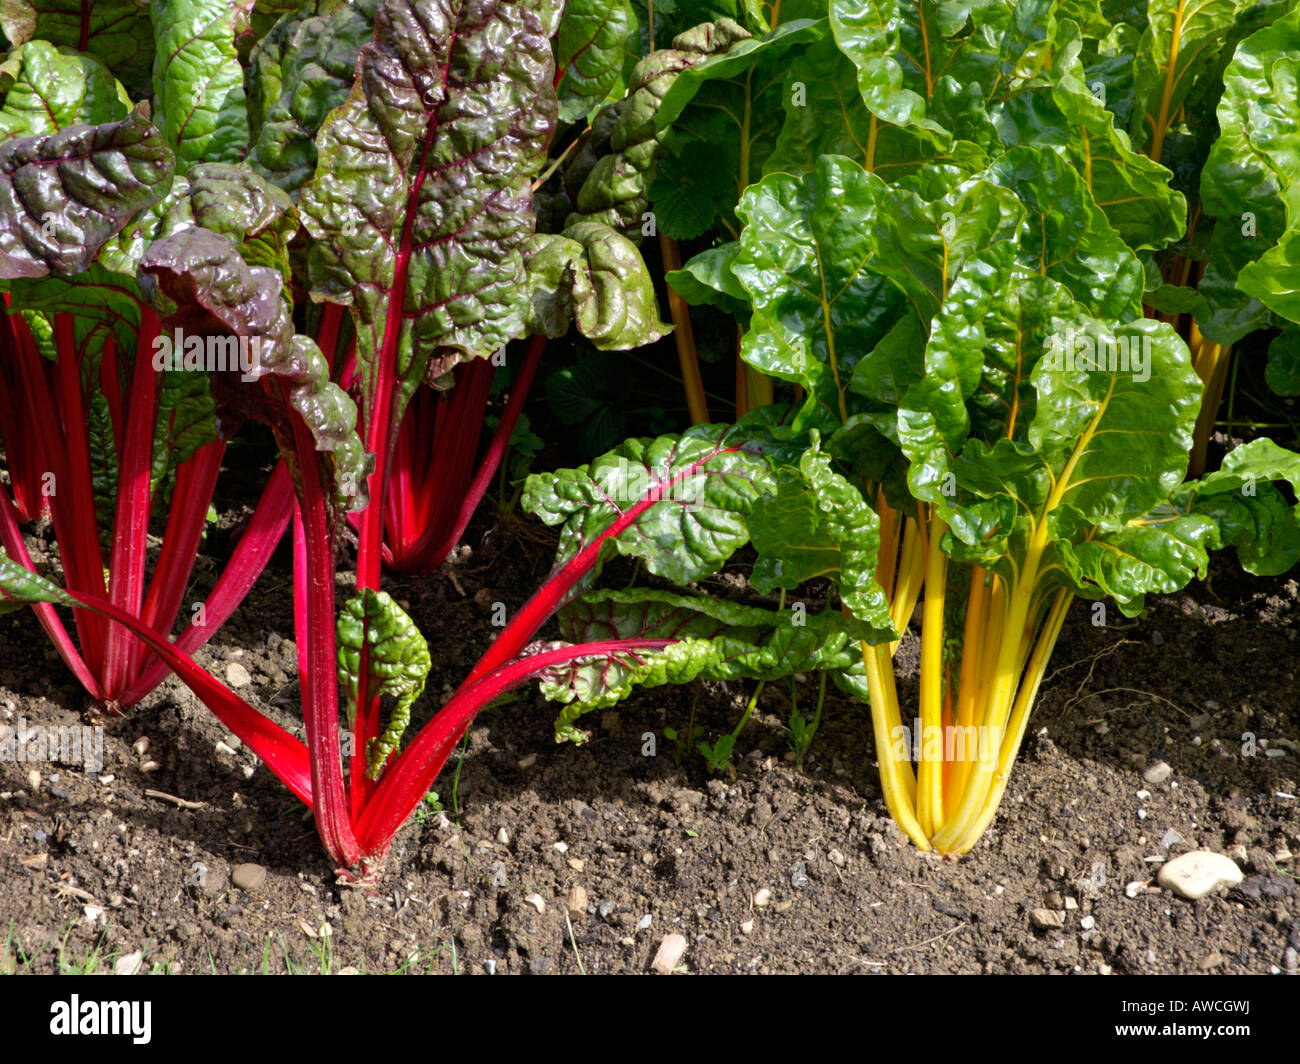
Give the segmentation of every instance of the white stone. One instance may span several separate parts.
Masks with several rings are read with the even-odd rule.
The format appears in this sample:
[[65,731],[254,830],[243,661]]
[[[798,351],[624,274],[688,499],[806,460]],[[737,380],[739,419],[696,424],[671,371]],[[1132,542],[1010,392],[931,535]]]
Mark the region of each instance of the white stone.
[[114,964],[114,975],[136,975],[140,970],[143,960],[143,953],[138,950],[117,959]]
[[1164,865],[1159,872],[1158,879],[1160,886],[1190,900],[1200,898],[1218,890],[1230,888],[1242,882],[1244,877],[1239,867],[1227,856],[1207,851],[1194,851],[1175,858]]
[[1157,785],[1168,779],[1172,774],[1172,768],[1166,762],[1157,760],[1147,767],[1143,774],[1143,778],[1148,784]]
[[664,937],[651,964],[651,968],[659,974],[670,975],[678,967],[687,947],[687,941],[685,937],[676,933],[670,933]]

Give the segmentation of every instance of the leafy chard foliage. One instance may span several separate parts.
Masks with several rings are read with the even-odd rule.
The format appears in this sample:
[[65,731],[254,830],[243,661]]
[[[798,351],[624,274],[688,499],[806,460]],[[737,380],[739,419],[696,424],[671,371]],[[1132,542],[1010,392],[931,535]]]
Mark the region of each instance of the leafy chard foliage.
[[[18,505],[0,498],[4,595],[30,604],[86,687],[112,706],[133,702],[172,669],[313,809],[326,852],[348,874],[372,873],[473,716],[510,688],[576,658],[660,653],[676,639],[643,632],[525,655],[538,629],[614,549],[646,553],[632,542],[657,535],[664,567],[672,554],[668,538],[692,526],[664,509],[652,483],[623,485],[644,495],[573,533],[586,541],[502,634],[448,706],[402,747],[432,660],[411,618],[379,588],[379,562],[436,564],[457,541],[510,436],[546,338],[576,328],[601,350],[628,348],[663,336],[652,287],[633,243],[600,221],[580,219],[554,233],[536,234],[532,186],[546,159],[557,111],[552,45],[562,5],[556,0],[517,0],[481,9],[439,0],[215,6],[202,0],[159,0],[125,20],[150,46],[128,58],[112,40],[64,42],[60,21],[33,7],[31,20],[4,24],[16,48],[0,73],[0,180],[11,193],[0,244],[12,313],[3,334],[3,395],[41,398],[46,419],[78,427],[67,452],[17,446],[7,408],[1,425]],[[294,597],[306,743],[294,739],[197,667],[189,656],[232,611],[269,556],[294,515]],[[270,425],[283,458],[243,540],[197,621],[170,642],[226,441],[248,419]],[[734,447],[690,437],[680,443],[681,476],[710,482],[693,572],[711,574],[743,539],[744,461]],[[429,494],[408,473],[431,437],[402,414],[424,379],[446,388],[454,374],[454,414],[434,430],[433,491],[451,479],[450,521],[428,517],[399,556],[383,542]],[[18,527],[36,508],[33,480],[51,465],[68,484],[51,508],[65,563],[66,591],[35,575]],[[473,465],[497,354],[530,331],[535,333],[479,474],[455,480]],[[340,526],[351,517],[361,532],[356,594],[336,612],[333,576]],[[615,92],[624,63],[612,80],[582,52],[570,56],[571,97]],[[147,582],[149,517],[170,498],[162,549]],[[212,352],[256,351],[251,364],[210,367]],[[355,755],[345,764],[339,708],[353,729]],[[106,560],[90,511],[97,510],[112,538]],[[78,639],[64,631],[54,605],[73,609]]]
[[[1239,449],[1221,472],[1184,484],[1189,454],[1206,432],[1201,390],[1220,378],[1225,362],[1214,323],[1286,250],[1245,269],[1245,282],[1216,304],[1212,255],[1202,293],[1191,292],[1184,265],[1210,245],[1186,233],[1188,222],[1235,200],[1213,181],[1250,181],[1277,241],[1285,231],[1289,156],[1282,140],[1289,94],[1275,91],[1295,57],[1293,13],[1229,3],[1132,12],[1135,26],[1074,4],[909,5],[830,0],[828,34],[815,32],[785,55],[783,88],[747,119],[749,131],[775,130],[764,173],[741,175],[727,219],[728,191],[678,182],[667,211],[715,232],[713,245],[668,279],[686,298],[733,312],[744,324],[741,358],[788,387],[793,405],[783,424],[752,430],[776,465],[774,488],[751,516],[755,588],[793,590],[810,577],[833,573],[849,631],[861,642],[861,662],[831,672],[839,685],[871,698],[884,787],[892,814],[920,846],[966,851],[991,821],[1070,599],[1113,599],[1124,613],[1140,613],[1146,594],[1174,591],[1205,572],[1209,550],[1232,546],[1251,572],[1282,572],[1297,560],[1295,512],[1273,481],[1294,482],[1294,457],[1263,440]],[[995,756],[989,764],[913,764],[890,741],[902,719],[889,656],[923,589],[921,723],[991,729]],[[675,82],[658,114],[671,144],[687,85],[739,58],[712,58]],[[1209,159],[1217,79],[1227,66],[1220,139]],[[1264,95],[1279,100],[1263,114],[1258,143],[1242,110]],[[1292,333],[1282,336],[1275,378],[1286,379]],[[755,56],[782,37],[774,32],[744,50]],[[1191,308],[1206,334],[1178,316]],[[751,86],[763,73],[757,60],[746,71]]]

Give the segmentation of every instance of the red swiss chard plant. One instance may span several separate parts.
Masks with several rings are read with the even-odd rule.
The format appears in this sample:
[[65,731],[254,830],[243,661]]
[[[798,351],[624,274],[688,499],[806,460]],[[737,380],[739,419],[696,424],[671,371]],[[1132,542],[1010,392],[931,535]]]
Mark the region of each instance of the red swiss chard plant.
[[[215,357],[235,369],[252,367],[254,353],[231,336],[214,347],[201,336],[162,330],[158,312],[123,266],[134,253],[117,231],[132,215],[168,202],[171,224],[194,218],[233,228],[249,191],[221,166],[194,167],[186,179],[176,179],[174,150],[140,114],[119,121],[12,139],[0,145],[0,167],[8,196],[29,195],[20,205],[42,224],[24,227],[20,211],[7,212],[4,221],[11,239],[0,255],[0,276],[10,278],[0,330],[0,424],[10,481],[9,492],[0,488],[0,543],[11,559],[35,569],[21,526],[48,512],[65,581],[69,588],[104,598],[162,636],[172,631],[180,617],[229,438],[219,428],[203,373],[193,372]],[[86,612],[75,616],[75,638],[50,604],[36,605],[37,617],[67,666],[97,703],[113,715],[138,702],[168,674],[167,666],[124,629]],[[260,575],[290,521],[293,491],[285,469],[277,468],[216,584],[204,599],[191,603],[176,645],[192,654],[219,630]],[[277,224],[290,204],[266,183],[259,215],[245,218],[245,235],[254,240]],[[150,551],[151,526],[162,538],[158,550]],[[41,179],[57,166],[59,183]]]
[[[108,589],[71,579],[60,589],[14,552],[0,560],[0,590],[17,602],[62,606],[161,660],[312,809],[328,856],[349,876],[375,875],[395,832],[423,796],[474,715],[532,675],[589,685],[592,662],[606,681],[653,682],[706,666],[669,654],[677,644],[695,644],[656,610],[611,624],[599,638],[532,646],[539,628],[615,551],[644,558],[650,572],[686,583],[713,572],[747,536],[740,515],[766,465],[715,430],[629,447],[607,460],[531,491],[532,506],[565,528],[557,570],[500,635],[452,698],[403,749],[401,740],[431,664],[428,649],[411,620],[379,586],[387,531],[416,524],[389,562],[441,554],[459,535],[506,442],[545,340],[576,326],[597,348],[620,348],[662,335],[650,283],[633,245],[603,224],[583,221],[559,233],[536,234],[531,187],[545,159],[555,122],[552,46],[559,0],[517,0],[484,12],[434,0],[389,0],[373,12],[373,37],[356,50],[355,73],[314,95],[297,92],[294,79],[324,42],[357,41],[362,5],[324,5],[284,15],[252,46],[246,129],[240,138],[235,49],[218,36],[219,71],[200,88],[226,84],[221,113],[235,128],[208,122],[211,100],[165,64],[155,64],[158,127],[142,113],[0,147],[0,185],[14,222],[0,237],[14,309],[27,316],[39,304],[38,283],[93,289],[103,277],[137,291],[148,333],[255,347],[259,357],[238,372],[209,366],[191,385],[209,398],[222,439],[251,418],[272,427],[294,495],[294,599],[305,743],[233,694]],[[513,341],[533,336],[487,458],[468,488],[444,490],[456,519],[434,523],[415,483],[476,450],[484,379]],[[88,205],[52,187],[46,203],[21,202],[15,194],[30,166],[62,168],[66,188],[76,166],[112,176]],[[439,429],[416,420],[403,443],[402,418],[422,382],[444,387],[462,365],[463,407]],[[356,593],[336,609],[335,568],[349,516],[357,529]],[[65,143],[74,133],[85,143],[70,163]],[[442,461],[438,433],[461,457]],[[95,58],[81,53],[75,61],[102,74]],[[264,135],[287,125],[306,137]],[[312,321],[319,344],[294,326]],[[87,243],[83,222],[92,216],[97,235]],[[158,48],[174,29],[158,24]]]

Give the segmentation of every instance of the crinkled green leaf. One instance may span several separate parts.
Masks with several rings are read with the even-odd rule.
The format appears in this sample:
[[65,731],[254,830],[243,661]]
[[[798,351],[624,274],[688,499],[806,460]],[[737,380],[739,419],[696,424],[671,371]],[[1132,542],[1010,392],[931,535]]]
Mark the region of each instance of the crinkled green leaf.
[[[782,99],[785,115],[777,141],[765,164],[765,172],[803,173],[813,168],[821,155],[847,156],[892,183],[926,165],[953,165],[970,174],[987,167],[988,156],[977,143],[937,133],[937,123],[894,125],[882,120],[868,108],[859,92],[858,72],[832,39],[828,37],[811,45],[790,64]],[[947,90],[956,83],[944,82],[938,102],[941,113],[948,104],[963,105],[971,101],[952,96]],[[978,120],[992,132],[977,87],[973,87]]]
[[550,193],[557,222],[552,228],[563,228],[580,221],[602,221],[637,243],[649,232],[646,224],[650,206],[649,187],[661,149],[655,117],[662,101],[679,74],[715,53],[723,53],[751,35],[733,20],[726,18],[696,26],[675,38],[672,48],[654,51],[638,62],[630,75],[626,97],[598,111],[591,119],[591,131],[557,178],[558,190]]
[[1267,320],[1262,303],[1295,320],[1300,317],[1300,303],[1293,294],[1300,283],[1295,245],[1290,239],[1273,246],[1300,225],[1300,99],[1300,57],[1294,45],[1300,33],[1300,11],[1294,11],[1242,41],[1224,74],[1224,91],[1218,107],[1220,134],[1207,159],[1200,184],[1206,212],[1216,217],[1210,260],[1199,290],[1209,301],[1213,312],[1199,322],[1205,334],[1218,343],[1232,343]]
[[523,507],[549,524],[561,526],[556,564],[564,564],[622,520],[628,523],[605,541],[598,562],[612,552],[642,559],[651,573],[683,585],[713,573],[748,539],[747,516],[754,503],[773,486],[766,460],[743,449],[743,442],[726,427],[699,425],[679,436],[629,440],[585,467],[529,476],[525,486]]
[[[902,4],[895,0],[831,0],[829,18],[835,41],[856,68],[860,95],[870,112],[887,125],[916,129],[933,140],[938,149],[947,149],[952,135],[936,122],[926,116],[926,102],[934,87],[937,55],[929,50],[929,32],[937,29],[935,18],[942,4]],[[939,45],[942,38],[936,31],[934,44]]]
[[812,447],[802,457],[797,470],[784,466],[778,471],[776,495],[765,498],[750,518],[751,537],[758,556],[751,577],[752,587],[763,593],[779,588],[792,590],[808,580],[822,576],[836,583],[841,599],[858,623],[854,635],[875,643],[898,637],[890,618],[889,601],[874,579],[879,547],[879,517],[850,482],[832,469],[830,456],[821,451],[815,430]]
[[1187,105],[1198,83],[1198,75],[1215,64],[1241,13],[1253,6],[1255,0],[1181,0],[1171,3],[1166,0],[1150,0],[1147,7],[1147,19],[1134,62],[1135,82],[1135,105],[1131,121],[1130,133],[1136,146],[1147,148],[1157,135],[1163,136],[1181,109]]
[[1018,146],[996,161],[988,170],[993,180],[1015,191],[1027,211],[1019,244],[1021,262],[1038,272],[1062,282],[1090,310],[1101,317],[1125,319],[1140,316],[1145,274],[1136,256],[1114,230],[1093,198],[1083,178],[1061,157],[1049,150]]
[[1294,497],[1300,490],[1300,455],[1283,448],[1265,437],[1229,451],[1219,469],[1186,486],[1178,498],[1178,504],[1192,514],[1212,518],[1218,530],[1218,541],[1213,546],[1234,547],[1244,568],[1257,575],[1277,575],[1287,572],[1300,558],[1300,504],[1293,508],[1283,498],[1273,482],[1286,481]]
[[318,0],[301,4],[293,3],[252,49],[247,77],[248,109],[251,140],[247,163],[284,190],[294,193],[312,176],[317,163],[316,135],[330,112],[346,101],[354,81],[357,56],[362,45],[373,38],[374,15],[380,0]]
[[423,692],[431,661],[426,641],[410,617],[386,592],[366,588],[346,602],[336,618],[339,681],[347,693],[349,725],[354,727],[362,653],[367,656],[367,692],[395,699],[383,734],[370,739],[365,752],[368,778],[377,779],[387,761],[397,750],[410,719],[410,709]]
[[216,439],[216,409],[209,391],[205,374],[187,371],[171,371],[164,375],[159,393],[151,468],[151,490],[157,504],[165,504],[170,497],[171,488],[177,469],[191,458],[197,450]]
[[566,121],[572,121],[587,114],[604,100],[617,83],[621,75],[625,54],[625,43],[635,20],[626,0],[567,0],[556,38],[556,64],[564,71],[559,100],[560,117]]
[[561,610],[558,625],[567,644],[626,638],[670,638],[678,641],[661,650],[636,650],[575,660],[542,676],[541,690],[547,698],[567,704],[556,725],[557,737],[574,738],[573,722],[583,713],[617,703],[638,686],[650,687],[696,680],[779,679],[797,672],[847,667],[860,653],[841,616],[833,609],[811,614],[791,609],[773,611],[721,600],[643,588],[624,591],[597,590]]
[[785,23],[763,39],[747,38],[681,72],[668,89],[654,118],[667,152],[681,160],[683,169],[703,164],[706,154],[691,145],[701,145],[708,149],[709,164],[717,173],[713,178],[694,181],[695,187],[670,186],[671,171],[652,185],[652,202],[657,211],[660,197],[666,196],[669,206],[667,232],[703,231],[698,218],[687,211],[680,198],[689,195],[691,211],[731,224],[733,207],[745,188],[759,179],[782,127],[782,100],[790,56],[825,33],[825,23],[804,20]]
[[75,126],[57,133],[12,139],[0,144],[0,279],[78,273],[84,270],[102,246],[136,214],[163,199],[172,181],[173,157],[162,135],[137,111],[121,121],[93,126]]
[[0,142],[16,137],[53,133],[78,124],[99,125],[124,119],[132,108],[123,86],[94,55],[59,48],[47,41],[29,41],[9,55],[2,69],[14,79],[3,96],[3,105],[0,109]]
[[1132,149],[1128,135],[1115,125],[1115,117],[1092,88],[1109,91],[1106,81],[1089,82],[1080,57],[1082,43],[1073,27],[1067,24],[1055,37],[1049,86],[1015,94],[998,108],[998,127],[1009,146],[1024,142],[1051,147],[1065,156],[1085,180],[1094,200],[1131,249],[1162,248],[1180,238],[1185,227],[1187,206],[1183,195],[1173,188],[1171,171]]
[[580,222],[566,230],[562,236],[540,235],[525,263],[532,295],[525,319],[529,331],[553,337],[563,335],[574,319],[580,332],[600,350],[630,349],[655,342],[670,330],[659,319],[652,280],[635,245],[608,226],[594,222]]
[[365,406],[373,404],[382,352],[392,352],[398,380],[407,394],[426,373],[435,380],[463,358],[488,357],[521,334],[528,295],[523,259],[534,230],[531,183],[544,158],[556,116],[550,36],[559,13],[559,0],[504,0],[487,12],[445,0],[385,0],[376,19],[375,39],[361,48],[353,91],[319,131],[317,175],[301,190],[300,209],[312,240],[307,264],[314,298],[350,305],[357,327],[357,353]]
[[158,125],[175,149],[180,169],[198,162],[241,162],[248,147],[248,128],[242,68],[235,53],[233,11],[230,0],[151,0],[151,12],[157,38],[152,82],[157,103]]
[[831,429],[848,418],[849,386],[855,363],[885,335],[898,313],[902,301],[895,287],[868,268],[878,264],[872,235],[891,192],[882,181],[849,159],[827,156],[807,175],[771,174],[746,190],[736,213],[745,222],[731,269],[753,302],[753,318],[743,341],[742,358],[763,372],[804,386],[808,396],[796,424]]
[[13,46],[21,45],[34,39],[89,53],[102,61],[124,85],[133,99],[147,97],[150,85],[150,74],[154,59],[154,40],[148,0],[0,0],[0,27]]
[[89,394],[86,410],[87,426],[87,439],[92,487],[95,503],[95,516],[99,529],[112,528],[118,490],[119,466],[117,458],[117,445],[107,398],[101,389],[92,389]]

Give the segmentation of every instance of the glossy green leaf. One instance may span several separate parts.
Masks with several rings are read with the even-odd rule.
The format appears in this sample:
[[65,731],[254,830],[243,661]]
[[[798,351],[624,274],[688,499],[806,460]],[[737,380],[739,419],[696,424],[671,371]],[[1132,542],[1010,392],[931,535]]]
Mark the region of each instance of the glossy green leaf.
[[241,162],[249,144],[243,73],[235,51],[232,5],[226,0],[152,0],[151,12],[157,38],[152,82],[157,103],[158,126],[174,147],[181,170],[196,162]]
[[77,124],[98,125],[123,120],[132,108],[126,92],[105,66],[92,55],[61,49],[46,41],[31,41],[9,55],[0,69],[0,77],[13,77],[0,108],[0,142],[16,137],[54,133]]
[[558,617],[561,635],[568,644],[626,638],[665,638],[678,640],[663,650],[623,652],[580,659],[542,676],[541,690],[549,699],[567,704],[556,725],[557,738],[577,738],[573,723],[583,713],[617,703],[639,686],[650,687],[696,680],[775,680],[803,671],[848,667],[860,654],[837,611],[767,610],[722,600],[642,588],[621,591],[597,590],[564,608]]
[[147,98],[154,59],[154,39],[148,0],[0,0],[0,28],[15,47],[35,39],[73,50],[88,52],[99,59],[122,82],[133,99]]
[[849,416],[849,386],[855,363],[885,335],[899,311],[902,300],[893,285],[869,269],[878,254],[872,235],[891,192],[882,181],[849,159],[830,156],[821,158],[812,172],[801,177],[774,173],[747,189],[736,212],[745,224],[731,268],[753,303],[751,326],[743,341],[742,358],[762,372],[804,386],[808,397],[796,422],[830,431]]
[[1300,318],[1300,302],[1294,294],[1300,283],[1295,240],[1286,232],[1300,227],[1300,139],[1297,135],[1300,111],[1297,93],[1300,60],[1294,44],[1300,31],[1300,11],[1294,11],[1242,42],[1224,74],[1224,92],[1218,108],[1220,134],[1206,162],[1200,188],[1206,211],[1217,218],[1209,261],[1200,289],[1210,303],[1212,314],[1200,322],[1205,334],[1219,343],[1231,343],[1266,321],[1265,305],[1294,320]]
[[1114,230],[1093,198],[1083,177],[1061,157],[1049,150],[1015,147],[990,167],[989,175],[1000,184],[1015,191],[1027,211],[1019,243],[1019,261],[1031,269],[1062,282],[1089,310],[1101,317],[1125,319],[1140,316],[1145,274],[1135,254]]
[[634,16],[625,0],[569,0],[565,7],[556,38],[556,64],[563,72],[559,99],[560,117],[566,121],[572,121],[587,114],[607,97],[621,76],[627,37],[634,23]]
[[602,221],[635,242],[652,233],[649,189],[657,161],[662,153],[656,118],[661,103],[678,75],[715,53],[722,53],[751,35],[729,18],[699,25],[675,38],[672,48],[655,51],[638,62],[631,74],[625,98],[598,111],[591,119],[591,133],[585,137],[581,150],[573,154],[558,180],[559,189],[549,194],[556,199],[557,229],[583,221]]
[[162,135],[137,111],[121,121],[94,126],[75,126],[57,133],[12,139],[0,144],[0,279],[43,276],[48,273],[73,274],[83,271],[102,247],[136,214],[163,199],[172,181],[173,157]]
[[339,681],[346,691],[349,726],[354,727],[362,654],[366,655],[368,693],[390,697],[394,700],[384,732],[369,740],[365,753],[368,778],[377,779],[389,758],[397,751],[410,719],[411,708],[423,692],[432,661],[426,641],[410,617],[386,592],[366,588],[349,599],[337,615],[336,626]]
[[599,561],[613,552],[642,559],[651,573],[682,584],[710,575],[749,539],[746,517],[757,500],[771,489],[773,483],[765,460],[743,448],[743,439],[733,437],[727,427],[699,425],[680,435],[630,440],[584,467],[528,477],[522,506],[548,524],[561,526],[556,564],[563,564],[615,527],[619,530],[604,539]]
[[662,338],[670,329],[659,320],[653,283],[636,246],[601,222],[579,222],[559,236],[539,235],[525,263],[532,295],[525,319],[529,331],[552,337],[563,335],[575,320],[580,332],[600,350],[622,350],[643,346]]
[[813,447],[803,454],[797,469],[783,467],[778,471],[776,492],[755,509],[750,519],[751,538],[758,555],[751,577],[751,585],[761,593],[778,589],[793,590],[806,581],[820,577],[835,581],[840,598],[858,623],[854,636],[876,643],[895,638],[887,597],[875,580],[879,541],[879,518],[855,486],[832,469],[830,456],[821,451],[814,431]]
[[550,36],[559,13],[559,0],[506,0],[485,23],[481,10],[441,0],[386,0],[377,16],[375,39],[361,48],[353,91],[319,131],[317,175],[301,189],[300,209],[312,240],[307,263],[313,298],[349,305],[356,323],[358,364],[366,407],[373,405],[382,359],[389,359],[407,395],[425,374],[435,380],[464,358],[488,357],[521,334],[528,292],[523,261],[534,227],[531,184],[544,159],[556,115]]
[[292,5],[252,49],[246,81],[250,136],[248,164],[281,188],[294,194],[312,175],[317,163],[316,135],[330,112],[346,100],[354,82],[356,61],[361,46],[372,39],[377,0],[318,0]]
[[734,241],[702,252],[694,256],[679,270],[668,272],[666,282],[688,302],[694,305],[713,305],[731,314],[744,323],[749,317],[749,296],[732,270],[738,246]]

